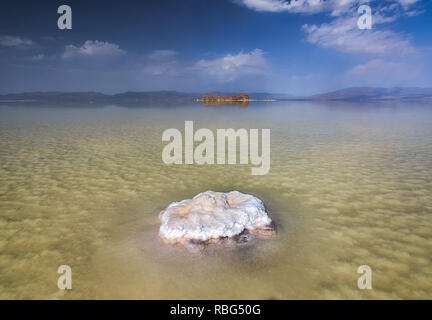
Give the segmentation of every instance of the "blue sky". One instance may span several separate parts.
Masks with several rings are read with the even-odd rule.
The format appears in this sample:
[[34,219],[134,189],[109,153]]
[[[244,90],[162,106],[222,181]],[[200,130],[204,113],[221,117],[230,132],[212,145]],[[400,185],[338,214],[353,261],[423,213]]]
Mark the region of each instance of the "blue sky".
[[[317,93],[353,86],[378,86],[382,87],[405,86],[432,87],[432,24],[432,1],[408,0],[379,0],[369,1],[347,0],[193,0],[99,1],[3,0],[0,5],[0,93],[39,91],[95,91],[110,93],[127,91],[172,90],[191,92],[219,91],[288,93],[302,95]],[[57,25],[57,9],[62,3],[72,7],[72,30],[58,30]],[[361,30],[357,27],[358,9],[363,3],[372,7],[373,25],[372,30]]]

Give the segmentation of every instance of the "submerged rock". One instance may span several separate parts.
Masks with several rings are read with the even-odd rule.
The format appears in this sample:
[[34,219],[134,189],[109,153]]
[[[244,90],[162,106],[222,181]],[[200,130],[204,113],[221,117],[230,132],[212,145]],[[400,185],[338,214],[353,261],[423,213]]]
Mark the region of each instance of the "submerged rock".
[[223,242],[234,242],[238,243],[247,242],[254,235],[273,235],[275,232],[274,224],[268,215],[261,200],[251,195],[245,194],[235,191],[226,193],[207,191],[197,195],[194,198],[172,203],[164,210],[159,215],[161,223],[159,235],[166,243],[173,244],[180,244],[192,251],[200,250],[204,246],[210,243]]

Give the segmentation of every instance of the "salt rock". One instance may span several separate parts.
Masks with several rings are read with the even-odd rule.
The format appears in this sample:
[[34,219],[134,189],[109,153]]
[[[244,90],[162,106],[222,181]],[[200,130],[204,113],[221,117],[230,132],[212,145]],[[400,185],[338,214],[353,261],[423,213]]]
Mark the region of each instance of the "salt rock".
[[243,242],[249,240],[250,235],[271,235],[275,233],[274,223],[268,215],[262,201],[254,196],[235,191],[226,193],[207,191],[197,195],[194,198],[172,203],[164,210],[160,212],[159,217],[161,224],[159,232],[159,236],[168,244],[180,244],[193,251],[197,245],[203,245],[217,242],[221,240],[231,239],[238,242]]

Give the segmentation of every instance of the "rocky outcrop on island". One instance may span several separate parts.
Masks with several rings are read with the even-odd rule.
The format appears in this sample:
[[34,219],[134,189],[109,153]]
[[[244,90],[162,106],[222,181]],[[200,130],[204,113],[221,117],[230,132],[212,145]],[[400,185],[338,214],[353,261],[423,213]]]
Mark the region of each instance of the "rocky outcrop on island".
[[242,94],[238,95],[223,96],[217,95],[204,95],[197,101],[201,101],[204,105],[209,106],[215,106],[225,104],[233,105],[248,106],[250,99],[248,94]]
[[207,191],[197,195],[194,198],[172,203],[164,210],[160,212],[159,217],[161,224],[159,231],[159,236],[163,239],[165,243],[174,245],[178,244],[185,247],[190,251],[195,252],[200,251],[208,245],[214,243],[224,243],[235,244],[249,241],[255,236],[267,236],[275,234],[275,227],[273,222],[266,212],[263,202],[259,199],[253,196],[236,191],[226,193]]

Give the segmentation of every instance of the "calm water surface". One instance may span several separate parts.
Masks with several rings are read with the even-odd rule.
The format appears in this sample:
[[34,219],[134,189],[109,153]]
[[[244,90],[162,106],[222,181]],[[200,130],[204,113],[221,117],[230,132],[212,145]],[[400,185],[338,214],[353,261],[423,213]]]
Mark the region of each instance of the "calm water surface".
[[[230,106],[206,107],[196,104],[186,106],[129,108],[110,106],[99,108],[67,107],[0,107],[0,298],[51,299],[112,298],[181,299],[199,298],[252,299],[322,298],[326,299],[399,298],[432,298],[432,105],[395,104],[322,104],[277,102],[250,104],[248,108]],[[193,255],[180,248],[166,247],[158,238],[158,213],[171,202],[189,198],[204,190],[225,191],[238,190],[261,198],[279,227],[275,239],[253,241],[240,247],[209,251],[201,256]],[[191,165],[167,166],[162,161],[162,132],[169,127],[184,130],[184,120],[193,120],[196,128],[271,128],[271,170],[267,176],[252,176],[249,165],[205,166]],[[73,274],[73,290],[67,292],[57,289],[57,267],[64,264],[71,265]],[[357,288],[357,268],[365,263],[373,269],[373,290],[362,291]]]

